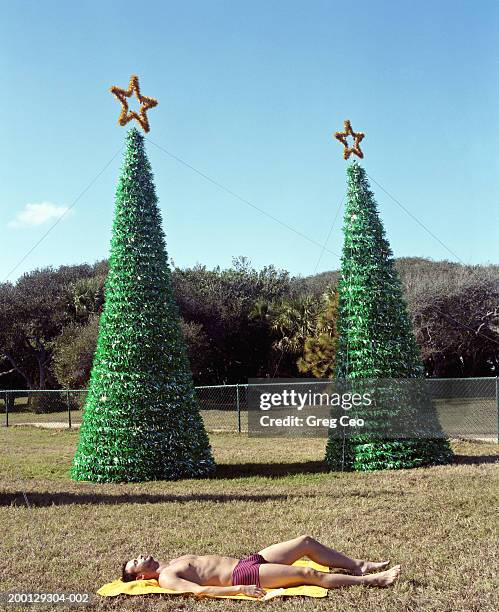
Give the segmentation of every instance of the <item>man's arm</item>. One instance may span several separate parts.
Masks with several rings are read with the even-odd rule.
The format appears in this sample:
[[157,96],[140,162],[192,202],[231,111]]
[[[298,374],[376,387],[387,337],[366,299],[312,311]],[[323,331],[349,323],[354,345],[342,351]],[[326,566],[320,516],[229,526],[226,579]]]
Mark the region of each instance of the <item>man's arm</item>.
[[190,592],[198,596],[209,595],[230,595],[243,594],[254,597],[261,597],[265,594],[264,590],[259,588],[254,585],[240,585],[224,587],[208,586],[203,586],[185,579],[174,573],[162,572],[159,577],[159,585],[163,588],[169,589],[181,592]]

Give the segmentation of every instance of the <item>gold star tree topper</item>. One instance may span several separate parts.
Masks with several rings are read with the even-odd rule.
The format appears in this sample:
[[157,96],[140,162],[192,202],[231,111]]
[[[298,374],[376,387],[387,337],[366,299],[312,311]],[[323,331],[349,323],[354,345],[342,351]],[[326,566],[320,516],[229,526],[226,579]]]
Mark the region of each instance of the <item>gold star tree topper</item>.
[[[335,132],[334,137],[344,145],[344,151],[343,153],[344,159],[348,159],[352,153],[356,155],[360,158],[363,158],[363,153],[360,148],[360,142],[364,139],[365,134],[360,132],[354,132],[351,126],[350,120],[344,120],[344,132]],[[354,141],[353,146],[349,147],[347,139],[349,136],[353,137]]]
[[[109,91],[120,101],[122,108],[118,123],[123,126],[133,119],[136,119],[145,132],[149,132],[150,128],[148,118],[146,112],[151,108],[155,107],[158,103],[156,99],[141,95],[138,76],[132,75],[130,79],[129,85],[127,90],[114,86],[110,87]],[[140,105],[140,114],[129,110],[127,98],[131,97],[134,92]]]

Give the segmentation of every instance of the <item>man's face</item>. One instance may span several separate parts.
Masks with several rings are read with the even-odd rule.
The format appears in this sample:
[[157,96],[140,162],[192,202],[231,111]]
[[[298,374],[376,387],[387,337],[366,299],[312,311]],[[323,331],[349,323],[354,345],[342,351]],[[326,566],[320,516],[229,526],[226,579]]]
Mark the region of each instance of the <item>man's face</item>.
[[157,569],[159,566],[159,562],[154,559],[151,555],[148,556],[140,555],[127,562],[126,571],[136,575],[136,579],[144,579],[155,578],[157,575]]

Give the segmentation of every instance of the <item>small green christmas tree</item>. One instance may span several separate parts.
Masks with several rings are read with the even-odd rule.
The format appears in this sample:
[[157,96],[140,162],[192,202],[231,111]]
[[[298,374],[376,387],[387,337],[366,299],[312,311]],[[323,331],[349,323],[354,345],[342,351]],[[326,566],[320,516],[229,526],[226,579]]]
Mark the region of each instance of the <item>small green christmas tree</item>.
[[105,298],[78,446],[71,471],[72,479],[102,482],[138,481],[204,476],[212,472],[215,466],[209,442],[198,407],[185,345],[179,324],[179,315],[173,292],[164,238],[151,169],[144,148],[143,136],[134,128],[127,133],[125,159],[118,185],[108,274],[105,287]]
[[[424,379],[424,369],[412,329],[393,257],[364,169],[355,161],[347,167],[348,183],[347,202],[343,225],[344,238],[339,285],[339,304],[337,326],[339,342],[336,358],[335,378],[340,379]],[[326,463],[332,469],[349,469],[362,470],[407,468],[449,462],[453,456],[447,440],[442,437],[431,437],[388,439],[367,434],[351,436],[340,439],[335,432],[329,437],[326,452]],[[423,415],[420,410],[416,417],[432,420],[419,428],[441,433],[437,416],[428,397]]]

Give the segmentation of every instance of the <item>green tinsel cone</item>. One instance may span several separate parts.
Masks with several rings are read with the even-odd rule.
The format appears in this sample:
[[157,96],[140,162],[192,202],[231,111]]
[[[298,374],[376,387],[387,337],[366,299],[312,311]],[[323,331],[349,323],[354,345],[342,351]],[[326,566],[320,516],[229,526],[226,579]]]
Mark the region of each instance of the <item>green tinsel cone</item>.
[[105,287],[105,299],[78,445],[71,471],[72,479],[102,482],[125,482],[205,476],[214,470],[215,466],[209,442],[198,407],[184,341],[179,325],[179,316],[174,297],[164,238],[151,169],[144,148],[144,137],[134,128],[127,133],[125,159],[117,189],[108,274]]
[[[396,270],[392,253],[364,170],[356,161],[347,167],[348,183],[347,202],[343,225],[344,241],[341,263],[337,328],[339,338],[335,374],[337,379],[424,379],[424,369],[403,296],[402,287]],[[450,462],[453,456],[448,441],[443,437],[408,439],[385,439],[367,435],[346,436],[343,440],[332,434],[327,441],[325,462],[331,470],[363,470],[408,468]],[[432,421],[423,424],[424,429],[441,434],[438,418],[430,402],[416,416]]]

